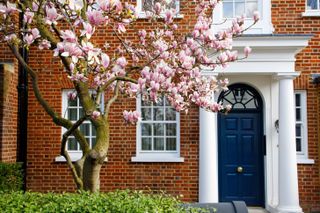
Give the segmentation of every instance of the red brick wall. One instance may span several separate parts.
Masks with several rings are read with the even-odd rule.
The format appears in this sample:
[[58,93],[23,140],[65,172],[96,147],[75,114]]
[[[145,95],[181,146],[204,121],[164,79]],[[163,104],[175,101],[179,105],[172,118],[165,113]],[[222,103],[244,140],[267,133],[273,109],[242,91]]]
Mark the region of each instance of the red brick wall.
[[16,87],[18,83],[18,67],[16,62],[13,58],[8,49],[4,44],[0,44],[0,106],[0,162],[15,162],[16,158],[17,146],[16,148],[17,140],[17,121],[18,99],[18,95]]
[[319,151],[320,143],[319,145],[320,118],[319,109],[320,85],[316,85],[312,84],[310,74],[315,73],[320,73],[320,57],[319,53],[320,47],[320,17],[302,17],[302,14],[305,10],[305,0],[292,0],[288,1],[272,0],[272,22],[275,29],[275,33],[288,34],[314,34],[314,37],[310,41],[308,47],[304,49],[301,53],[297,54],[296,70],[301,72],[301,76],[295,80],[295,88],[305,90],[307,91],[308,135],[308,140],[309,158],[315,160],[315,164],[309,165],[298,165],[299,181],[300,204],[306,212],[314,211],[316,210],[320,211],[320,188]]

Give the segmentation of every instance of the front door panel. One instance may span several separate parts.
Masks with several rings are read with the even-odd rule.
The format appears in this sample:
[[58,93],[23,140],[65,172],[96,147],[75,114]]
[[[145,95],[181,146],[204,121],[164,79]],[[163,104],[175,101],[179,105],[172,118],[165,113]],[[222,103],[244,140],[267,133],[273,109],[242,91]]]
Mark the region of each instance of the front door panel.
[[261,114],[257,112],[242,112],[240,113],[231,113],[227,115],[219,114],[219,194],[220,202],[225,201],[241,200],[245,201],[247,205],[256,206],[264,206],[264,185],[263,162],[263,144]]

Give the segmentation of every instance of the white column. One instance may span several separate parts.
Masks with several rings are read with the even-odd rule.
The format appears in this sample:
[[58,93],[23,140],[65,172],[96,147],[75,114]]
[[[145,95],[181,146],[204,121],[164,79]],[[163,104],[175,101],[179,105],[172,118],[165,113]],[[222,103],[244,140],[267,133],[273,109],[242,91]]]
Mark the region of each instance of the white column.
[[200,128],[199,167],[199,203],[209,203],[218,202],[218,158],[217,135],[217,114],[200,109]]
[[299,204],[298,180],[297,173],[296,150],[295,135],[295,108],[294,97],[293,80],[297,75],[299,73],[294,73],[290,75],[288,74],[278,75],[279,83],[279,203],[277,207],[278,212],[285,213],[292,213],[303,212]]

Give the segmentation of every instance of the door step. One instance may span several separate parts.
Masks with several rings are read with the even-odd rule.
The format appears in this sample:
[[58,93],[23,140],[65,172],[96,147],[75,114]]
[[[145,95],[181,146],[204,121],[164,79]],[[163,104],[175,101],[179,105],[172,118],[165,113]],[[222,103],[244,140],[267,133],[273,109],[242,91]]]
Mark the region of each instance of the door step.
[[248,212],[251,213],[268,213],[268,211],[263,208],[259,207],[248,207]]

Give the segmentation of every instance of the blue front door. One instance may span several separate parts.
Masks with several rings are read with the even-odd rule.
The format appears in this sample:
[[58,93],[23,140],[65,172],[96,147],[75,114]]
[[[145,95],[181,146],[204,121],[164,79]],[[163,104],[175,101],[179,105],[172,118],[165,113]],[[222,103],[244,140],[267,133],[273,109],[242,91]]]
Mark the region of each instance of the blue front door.
[[218,120],[219,126],[218,152],[219,158],[219,196],[220,202],[226,201],[239,200],[244,200],[248,206],[264,206],[264,165],[263,161],[264,157],[263,124],[263,103],[260,94],[251,86],[244,84],[234,84],[229,86],[229,90],[222,92],[219,97],[219,101],[225,105],[229,104],[232,108],[230,113],[226,114],[219,114]]
[[264,185],[263,146],[262,116],[261,111],[249,110],[241,110],[241,112],[235,110],[227,115],[219,114],[219,140],[218,144],[219,154],[219,196],[220,202],[226,202],[236,200],[244,200],[248,206],[264,206]]

